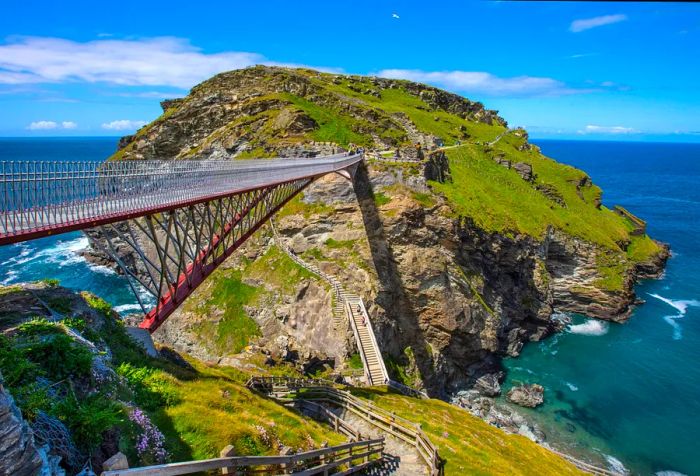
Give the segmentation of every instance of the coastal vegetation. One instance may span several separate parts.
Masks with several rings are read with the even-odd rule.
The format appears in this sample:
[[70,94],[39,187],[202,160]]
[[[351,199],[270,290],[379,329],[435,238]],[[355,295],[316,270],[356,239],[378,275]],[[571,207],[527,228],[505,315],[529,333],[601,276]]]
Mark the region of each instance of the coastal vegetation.
[[[276,454],[281,444],[296,449],[318,448],[323,444],[341,444],[346,438],[331,429],[250,390],[244,384],[252,374],[267,373],[264,366],[246,370],[208,365],[187,356],[180,356],[165,347],[161,357],[150,356],[130,338],[118,317],[104,301],[88,293],[72,296],[73,307],[63,319],[30,318],[17,326],[7,328],[2,314],[3,333],[0,337],[0,364],[5,388],[13,394],[23,416],[31,423],[48,416],[64,424],[76,446],[78,459],[91,457],[97,466],[106,457],[99,448],[115,446],[126,455],[131,465],[216,457],[224,445],[233,444],[238,455]],[[446,462],[449,475],[465,471],[475,474],[489,474],[510,468],[518,474],[576,474],[570,464],[523,437],[505,434],[458,408],[436,400],[417,400],[382,389],[352,390],[357,396],[369,399],[403,417],[415,420],[438,446]],[[0,287],[3,293],[22,292],[17,288]],[[290,369],[288,375],[302,375]]]

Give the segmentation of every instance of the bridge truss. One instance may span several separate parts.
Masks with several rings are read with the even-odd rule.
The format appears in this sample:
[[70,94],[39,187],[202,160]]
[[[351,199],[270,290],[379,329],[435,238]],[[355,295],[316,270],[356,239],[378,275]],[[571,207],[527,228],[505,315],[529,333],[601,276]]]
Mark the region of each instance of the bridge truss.
[[349,178],[363,156],[357,154],[308,159],[280,159],[245,161],[161,161],[50,163],[2,163],[0,230],[0,245],[76,230],[89,229],[90,241],[110,256],[124,273],[146,317],[139,326],[153,333],[203,281],[278,210],[298,193],[320,176],[334,172]]

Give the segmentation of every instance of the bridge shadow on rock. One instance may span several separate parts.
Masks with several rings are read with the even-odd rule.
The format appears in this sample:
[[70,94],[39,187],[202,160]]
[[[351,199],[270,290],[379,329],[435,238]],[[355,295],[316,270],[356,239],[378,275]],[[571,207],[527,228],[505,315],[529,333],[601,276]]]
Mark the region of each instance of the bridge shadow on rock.
[[[428,345],[421,327],[419,317],[405,289],[404,282],[391,246],[387,239],[385,231],[376,203],[366,164],[360,163],[356,171],[352,182],[360,208],[374,266],[378,275],[380,287],[375,303],[384,310],[387,319],[378,326],[378,337],[382,352],[394,359],[406,359],[404,349],[410,348],[414,355],[419,372],[428,392],[432,394],[440,385],[436,382],[432,355],[428,352]],[[392,373],[391,365],[387,370]]]

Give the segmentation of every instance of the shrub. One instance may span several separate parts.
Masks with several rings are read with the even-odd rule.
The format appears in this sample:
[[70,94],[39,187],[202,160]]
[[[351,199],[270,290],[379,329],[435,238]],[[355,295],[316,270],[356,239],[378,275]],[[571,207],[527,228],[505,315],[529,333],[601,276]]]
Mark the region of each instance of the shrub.
[[39,366],[28,360],[19,350],[15,348],[7,337],[0,335],[0,370],[2,371],[4,383],[7,387],[12,387],[33,381],[40,373]]
[[53,288],[59,286],[60,282],[58,279],[52,278],[44,278],[39,281],[45,283],[48,287]]
[[54,413],[70,430],[74,440],[79,447],[87,449],[93,449],[101,445],[103,433],[121,422],[123,413],[121,407],[115,402],[100,394],[91,395],[78,401],[72,392],[54,407]]
[[18,331],[25,337],[31,337],[52,334],[63,333],[63,331],[55,322],[51,322],[44,318],[35,318],[18,326]]
[[110,317],[112,314],[112,306],[104,300],[90,293],[86,292],[82,292],[81,295],[88,305],[92,308],[100,313],[105,317]]
[[59,381],[72,376],[76,377],[90,375],[93,357],[91,352],[83,346],[74,343],[70,337],[64,334],[58,334],[21,344],[20,348],[23,354],[31,361],[41,366],[42,370],[54,380]]

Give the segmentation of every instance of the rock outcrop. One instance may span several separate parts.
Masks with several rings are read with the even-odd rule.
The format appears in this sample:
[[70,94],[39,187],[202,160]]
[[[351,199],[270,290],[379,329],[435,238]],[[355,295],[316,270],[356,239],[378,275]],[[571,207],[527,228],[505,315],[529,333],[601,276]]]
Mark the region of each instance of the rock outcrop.
[[544,402],[544,389],[541,385],[535,384],[525,384],[525,385],[514,387],[509,390],[507,394],[507,399],[513,403],[522,406],[530,408],[534,408],[540,405]]
[[[480,104],[435,88],[406,81],[325,74],[307,70],[259,67],[220,74],[196,87],[186,98],[164,104],[164,115],[138,132],[112,159],[231,158],[323,154],[351,144],[377,150],[397,150],[400,157],[422,158],[421,162],[370,161],[359,169],[352,184],[339,176],[325,177],[304,190],[303,197],[289,204],[278,221],[279,231],[290,248],[340,280],[350,292],[363,296],[391,373],[442,397],[478,382],[491,393],[498,393],[497,382],[481,380],[484,375],[499,372],[502,355],[517,356],[526,342],[540,339],[562,328],[561,322],[551,318],[555,310],[578,312],[605,319],[625,320],[635,300],[632,284],[639,278],[660,274],[669,252],[643,235],[635,238],[650,250],[641,258],[629,252],[633,242],[621,221],[628,219],[601,208],[600,191],[584,173],[544,158],[522,130],[507,131],[506,122]],[[266,259],[258,250],[271,246],[270,235],[264,231],[223,267],[241,273],[243,283],[264,290],[265,298],[245,304],[244,311],[261,329],[252,342],[272,358],[341,359],[353,350],[346,329],[333,327],[330,292],[320,282],[301,277],[285,287],[249,270]],[[520,194],[512,203],[512,216],[518,216],[518,199],[545,202],[545,211],[585,207],[590,216],[616,220],[616,236],[590,239],[569,230],[571,217],[538,233],[520,231],[514,225],[500,231],[488,228],[480,215],[490,216],[504,205],[485,195],[468,198],[482,202],[475,213],[463,213],[455,198],[434,191],[447,184],[480,190],[479,183],[461,183],[449,151],[423,152],[437,143],[465,141],[467,167],[483,156],[490,157],[484,172],[497,175]],[[215,286],[205,283],[159,331],[160,340],[206,360],[233,362],[241,357],[206,344],[220,331],[225,309],[215,304]],[[543,177],[542,163],[556,172]],[[201,329],[212,328],[204,339]]]
[[2,386],[2,374],[0,374],[0,476],[32,476],[39,473],[42,467],[42,459],[34,441],[32,432],[28,425],[23,419],[20,411],[15,404],[11,395]]

